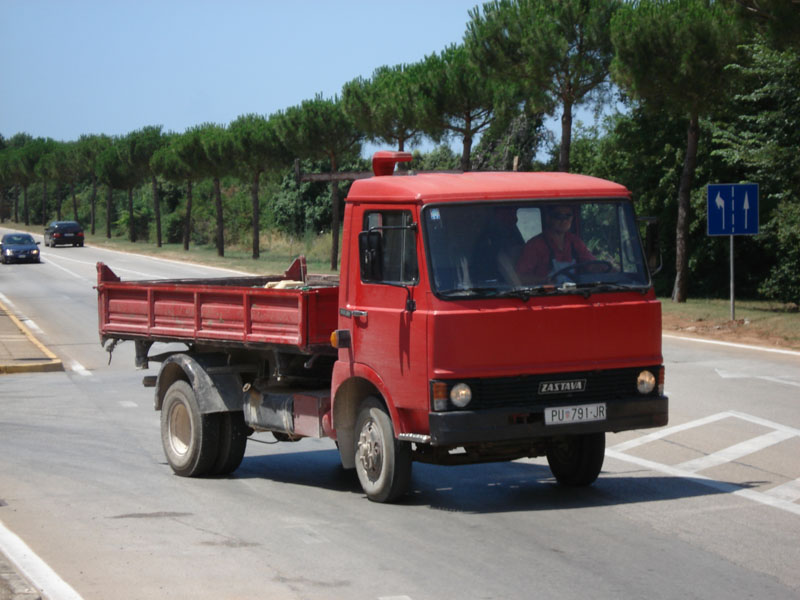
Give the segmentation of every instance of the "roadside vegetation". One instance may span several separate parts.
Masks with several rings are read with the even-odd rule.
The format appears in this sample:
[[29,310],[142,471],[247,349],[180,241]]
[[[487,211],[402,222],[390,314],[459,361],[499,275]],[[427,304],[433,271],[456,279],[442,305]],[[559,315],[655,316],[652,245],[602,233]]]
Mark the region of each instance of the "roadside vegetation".
[[[563,170],[599,176],[622,183],[633,192],[639,215],[658,216],[665,269],[657,280],[657,293],[680,304],[697,297],[725,297],[728,292],[728,242],[706,236],[706,186],[710,183],[757,182],[760,186],[760,235],[736,239],[736,296],[787,307],[800,305],[800,65],[800,3],[783,0],[593,0],[497,0],[473,8],[461,43],[422,57],[414,64],[377,66],[371,77],[344,82],[340,96],[310,99],[270,115],[243,115],[228,124],[203,123],[175,133],[152,124],[118,137],[92,132],[70,141],[35,138],[23,132],[0,136],[0,221],[38,231],[52,219],[78,219],[94,244],[113,240],[141,252],[185,254],[197,248],[226,265],[278,268],[301,247],[315,269],[335,270],[339,259],[338,236],[351,174],[371,169],[361,152],[365,142],[415,153],[410,169],[512,170]],[[589,106],[610,116],[593,128],[573,120],[576,107]],[[543,126],[547,115],[561,120],[561,136],[556,141]],[[415,150],[424,139],[440,145],[425,154]],[[297,172],[327,174],[327,181],[297,177]]]

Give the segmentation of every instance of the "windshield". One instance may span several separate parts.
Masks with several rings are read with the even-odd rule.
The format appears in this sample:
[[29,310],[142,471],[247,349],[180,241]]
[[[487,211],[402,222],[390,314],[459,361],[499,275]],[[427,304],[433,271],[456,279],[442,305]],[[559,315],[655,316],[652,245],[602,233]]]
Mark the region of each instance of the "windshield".
[[22,234],[9,234],[3,238],[3,243],[13,245],[30,244],[34,244],[34,240],[31,236]]
[[549,293],[589,293],[626,289],[647,289],[650,284],[631,203],[627,200],[594,201],[477,203],[430,206],[424,210],[424,224],[433,288],[440,297],[528,296]]

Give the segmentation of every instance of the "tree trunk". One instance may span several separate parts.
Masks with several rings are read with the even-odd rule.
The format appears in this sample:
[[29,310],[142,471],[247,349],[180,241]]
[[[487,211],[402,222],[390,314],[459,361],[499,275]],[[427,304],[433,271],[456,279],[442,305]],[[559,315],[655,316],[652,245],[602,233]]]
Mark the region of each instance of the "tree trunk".
[[185,251],[189,251],[189,244],[191,233],[191,224],[192,202],[192,182],[190,178],[187,182],[187,196],[186,209],[184,233],[183,248]]
[[570,166],[570,157],[573,115],[572,117],[572,104],[564,101],[564,110],[561,119],[562,134],[559,157],[559,171],[564,172],[569,172]]
[[47,193],[47,182],[48,181],[44,180],[42,186],[42,191],[41,214],[41,222],[43,225],[46,224],[47,217],[46,215]]
[[77,199],[75,191],[75,186],[74,182],[70,182],[70,192],[72,200],[73,214],[75,221],[78,221],[78,214]]
[[30,224],[29,214],[28,191],[28,187],[26,184],[23,188],[23,204],[24,220],[26,226]]
[[58,184],[55,187],[56,211],[56,220],[61,221],[62,219],[62,204],[63,200],[62,193],[63,191]]
[[[332,218],[332,237],[331,260],[331,270],[335,271],[338,270],[338,256],[339,234],[339,216],[340,214],[338,181],[332,179],[331,184]],[[337,160],[335,154],[330,154],[331,166],[331,173],[335,174],[338,170]]]
[[224,232],[223,209],[220,186],[220,181],[218,177],[213,178],[215,196],[216,218],[216,243],[218,256],[223,257],[224,255]]
[[467,172],[471,170],[471,158],[472,136],[469,134],[465,134],[463,141],[463,145],[462,154],[460,162],[460,167],[463,172]]
[[260,171],[255,172],[251,186],[252,213],[253,225],[252,234],[253,238],[252,243],[252,259],[258,259],[260,255],[260,207],[258,195],[259,193],[259,189]]
[[129,228],[129,238],[132,243],[136,243],[136,237],[135,224],[133,202],[133,187],[128,187],[128,206]]
[[672,300],[679,303],[686,302],[688,291],[688,248],[690,197],[696,165],[699,133],[699,115],[693,114],[690,118],[687,134],[687,148],[680,182],[678,198],[678,210],[676,232],[676,276],[672,296]]
[[92,191],[90,201],[90,210],[91,230],[91,234],[94,235],[95,233],[96,217],[96,207],[97,185],[97,177],[93,175],[92,182]]
[[106,201],[106,235],[107,239],[111,239],[111,222],[112,214],[113,192],[113,188],[109,185],[107,190]]
[[157,247],[162,247],[162,242],[161,217],[160,210],[160,200],[158,190],[158,184],[156,176],[152,175],[152,185],[154,208],[154,212],[156,224],[156,239]]

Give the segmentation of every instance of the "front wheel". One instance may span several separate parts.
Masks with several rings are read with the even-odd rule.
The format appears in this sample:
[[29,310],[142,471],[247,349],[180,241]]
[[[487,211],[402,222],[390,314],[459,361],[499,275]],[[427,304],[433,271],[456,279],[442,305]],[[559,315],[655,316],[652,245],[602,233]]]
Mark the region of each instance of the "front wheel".
[[376,397],[368,397],[361,405],[356,422],[354,451],[356,472],[363,489],[369,499],[376,502],[391,502],[407,492],[410,484],[412,462],[410,445],[395,438],[392,423],[385,406]]
[[553,440],[548,447],[546,454],[549,466],[559,484],[571,486],[588,486],[596,480],[602,468],[605,450],[605,432],[570,436]]
[[162,445],[168,462],[175,473],[181,476],[194,477],[205,475],[214,467],[218,455],[220,426],[218,414],[201,414],[193,389],[187,381],[179,380],[171,385],[165,395],[161,412],[161,431]]

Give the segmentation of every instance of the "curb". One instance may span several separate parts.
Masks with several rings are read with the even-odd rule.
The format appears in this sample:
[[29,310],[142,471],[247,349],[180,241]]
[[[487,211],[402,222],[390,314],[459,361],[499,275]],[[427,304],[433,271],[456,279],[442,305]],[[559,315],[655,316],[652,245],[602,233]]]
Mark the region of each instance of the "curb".
[[0,316],[4,315],[10,318],[11,320],[24,336],[49,359],[45,361],[38,361],[20,365],[4,364],[0,364],[0,374],[7,374],[33,372],[43,372],[62,371],[64,370],[62,362],[57,356],[40,342],[32,333],[8,308],[0,299]]

